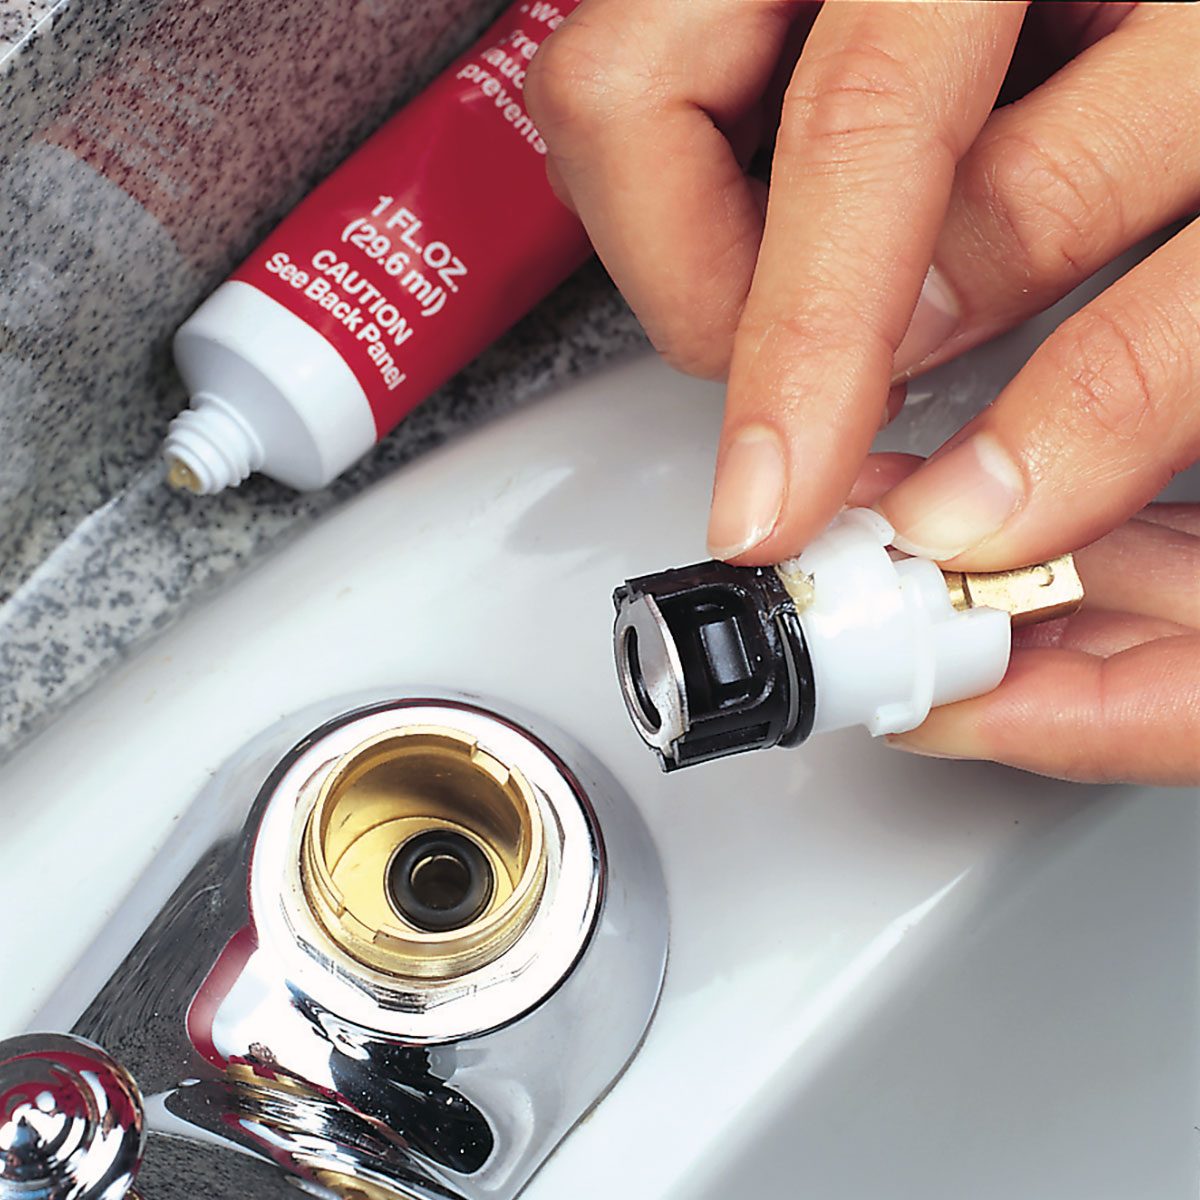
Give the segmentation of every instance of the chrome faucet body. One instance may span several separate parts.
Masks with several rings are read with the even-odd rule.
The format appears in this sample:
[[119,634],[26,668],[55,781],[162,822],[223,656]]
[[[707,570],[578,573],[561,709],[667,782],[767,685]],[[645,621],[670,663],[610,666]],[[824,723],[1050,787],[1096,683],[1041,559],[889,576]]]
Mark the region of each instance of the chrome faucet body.
[[[661,986],[668,942],[665,889],[656,851],[634,806],[603,768],[561,734],[532,718],[503,716],[473,700],[425,695],[382,702],[327,705],[281,722],[220,769],[195,802],[213,834],[170,897],[76,1022],[73,1031],[100,1045],[135,1078],[144,1099],[145,1150],[135,1187],[145,1200],[206,1196],[295,1197],[297,1184],[316,1196],[479,1200],[515,1197],[554,1148],[620,1075],[647,1030]],[[361,747],[431,745],[430,738],[462,738],[462,771],[480,772],[484,788],[525,786],[530,817],[544,839],[541,889],[518,929],[485,956],[438,978],[422,974],[421,960],[399,957],[390,971],[386,935],[375,932],[382,958],[328,934],[302,859],[317,811],[339,786],[353,805],[382,794],[361,763]],[[343,800],[327,842],[334,876],[349,852],[338,832],[358,818]],[[448,769],[436,763],[421,785],[436,792]],[[377,816],[362,808],[365,835],[382,837]],[[421,955],[439,937],[405,931]],[[0,1200],[22,1193],[0,1173]],[[378,770],[399,771],[408,760],[398,756]]]

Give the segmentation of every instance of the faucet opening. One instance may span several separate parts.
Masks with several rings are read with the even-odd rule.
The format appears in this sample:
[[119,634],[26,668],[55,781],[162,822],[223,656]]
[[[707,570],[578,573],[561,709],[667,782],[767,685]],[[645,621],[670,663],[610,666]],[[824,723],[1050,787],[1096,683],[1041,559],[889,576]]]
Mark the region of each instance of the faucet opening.
[[397,851],[388,870],[389,897],[398,915],[420,930],[437,931],[461,928],[478,918],[486,908],[494,889],[494,876],[486,855],[474,841],[465,835],[448,831],[431,830],[407,840]]
[[532,785],[516,765],[503,762],[467,734],[449,727],[413,726],[373,737],[342,756],[327,771],[305,826],[301,846],[301,881],[307,903],[322,929],[344,951],[363,964],[398,977],[453,978],[495,959],[519,937],[537,910],[546,880],[546,851],[542,812]]
[[262,806],[249,863],[249,911],[258,945],[286,971],[290,988],[359,1029],[386,1031],[414,1044],[450,1041],[504,1025],[547,999],[574,968],[591,937],[604,892],[606,853],[589,795],[566,765],[532,733],[508,718],[460,700],[421,697],[359,708],[315,730],[282,761],[259,800]]

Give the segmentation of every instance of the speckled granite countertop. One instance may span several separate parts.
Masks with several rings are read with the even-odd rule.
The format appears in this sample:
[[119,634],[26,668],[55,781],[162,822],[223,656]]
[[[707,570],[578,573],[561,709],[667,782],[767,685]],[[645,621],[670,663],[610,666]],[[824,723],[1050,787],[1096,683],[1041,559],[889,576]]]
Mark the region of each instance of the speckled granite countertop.
[[33,35],[39,23],[44,20],[55,6],[54,0],[1,0],[0,5],[0,63],[16,51],[21,43]]
[[199,499],[173,494],[163,486],[156,451],[167,420],[187,402],[169,360],[169,336],[184,317],[303,193],[480,30],[502,5],[486,0],[0,0],[0,382],[0,759],[123,655],[290,534],[404,462],[460,431],[643,343],[636,323],[598,267],[589,266],[406,421],[369,457],[325,492],[300,496],[259,477],[221,496]]

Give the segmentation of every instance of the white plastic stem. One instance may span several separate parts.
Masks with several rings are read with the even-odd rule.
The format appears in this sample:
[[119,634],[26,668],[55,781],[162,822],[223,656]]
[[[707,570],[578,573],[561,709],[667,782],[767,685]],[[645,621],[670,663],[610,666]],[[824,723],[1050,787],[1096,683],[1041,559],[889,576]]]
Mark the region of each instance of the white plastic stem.
[[984,607],[961,611],[954,609],[942,573],[934,563],[924,559],[895,557],[887,550],[895,533],[887,521],[871,509],[851,509],[841,514],[803,554],[784,567],[795,567],[813,577],[813,601],[799,614],[812,662],[816,701],[814,733],[863,724],[874,735],[903,732],[922,723],[932,707],[986,693],[998,685],[1007,669],[1012,638],[1009,614]]

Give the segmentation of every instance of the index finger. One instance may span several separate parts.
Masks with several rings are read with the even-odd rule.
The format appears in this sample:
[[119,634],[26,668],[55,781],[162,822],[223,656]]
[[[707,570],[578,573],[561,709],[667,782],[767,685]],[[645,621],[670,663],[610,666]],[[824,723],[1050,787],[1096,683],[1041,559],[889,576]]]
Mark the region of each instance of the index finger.
[[[796,553],[835,514],[851,487],[884,411],[895,352],[909,327],[947,205],[956,164],[984,123],[1000,87],[1024,13],[1024,5],[983,2],[863,4],[830,0],[817,18],[786,94],[774,159],[765,228],[754,278],[735,339],[709,535],[713,556],[749,563],[774,562]],[[956,319],[930,277],[913,324]]]
[[661,354],[689,373],[717,378],[725,376],[733,335],[750,282],[762,230],[761,184],[747,178],[735,148],[735,131],[752,119],[802,5],[799,0],[599,0],[586,0],[535,55],[525,86],[528,105],[549,147],[551,174],[585,224],[594,247]]

